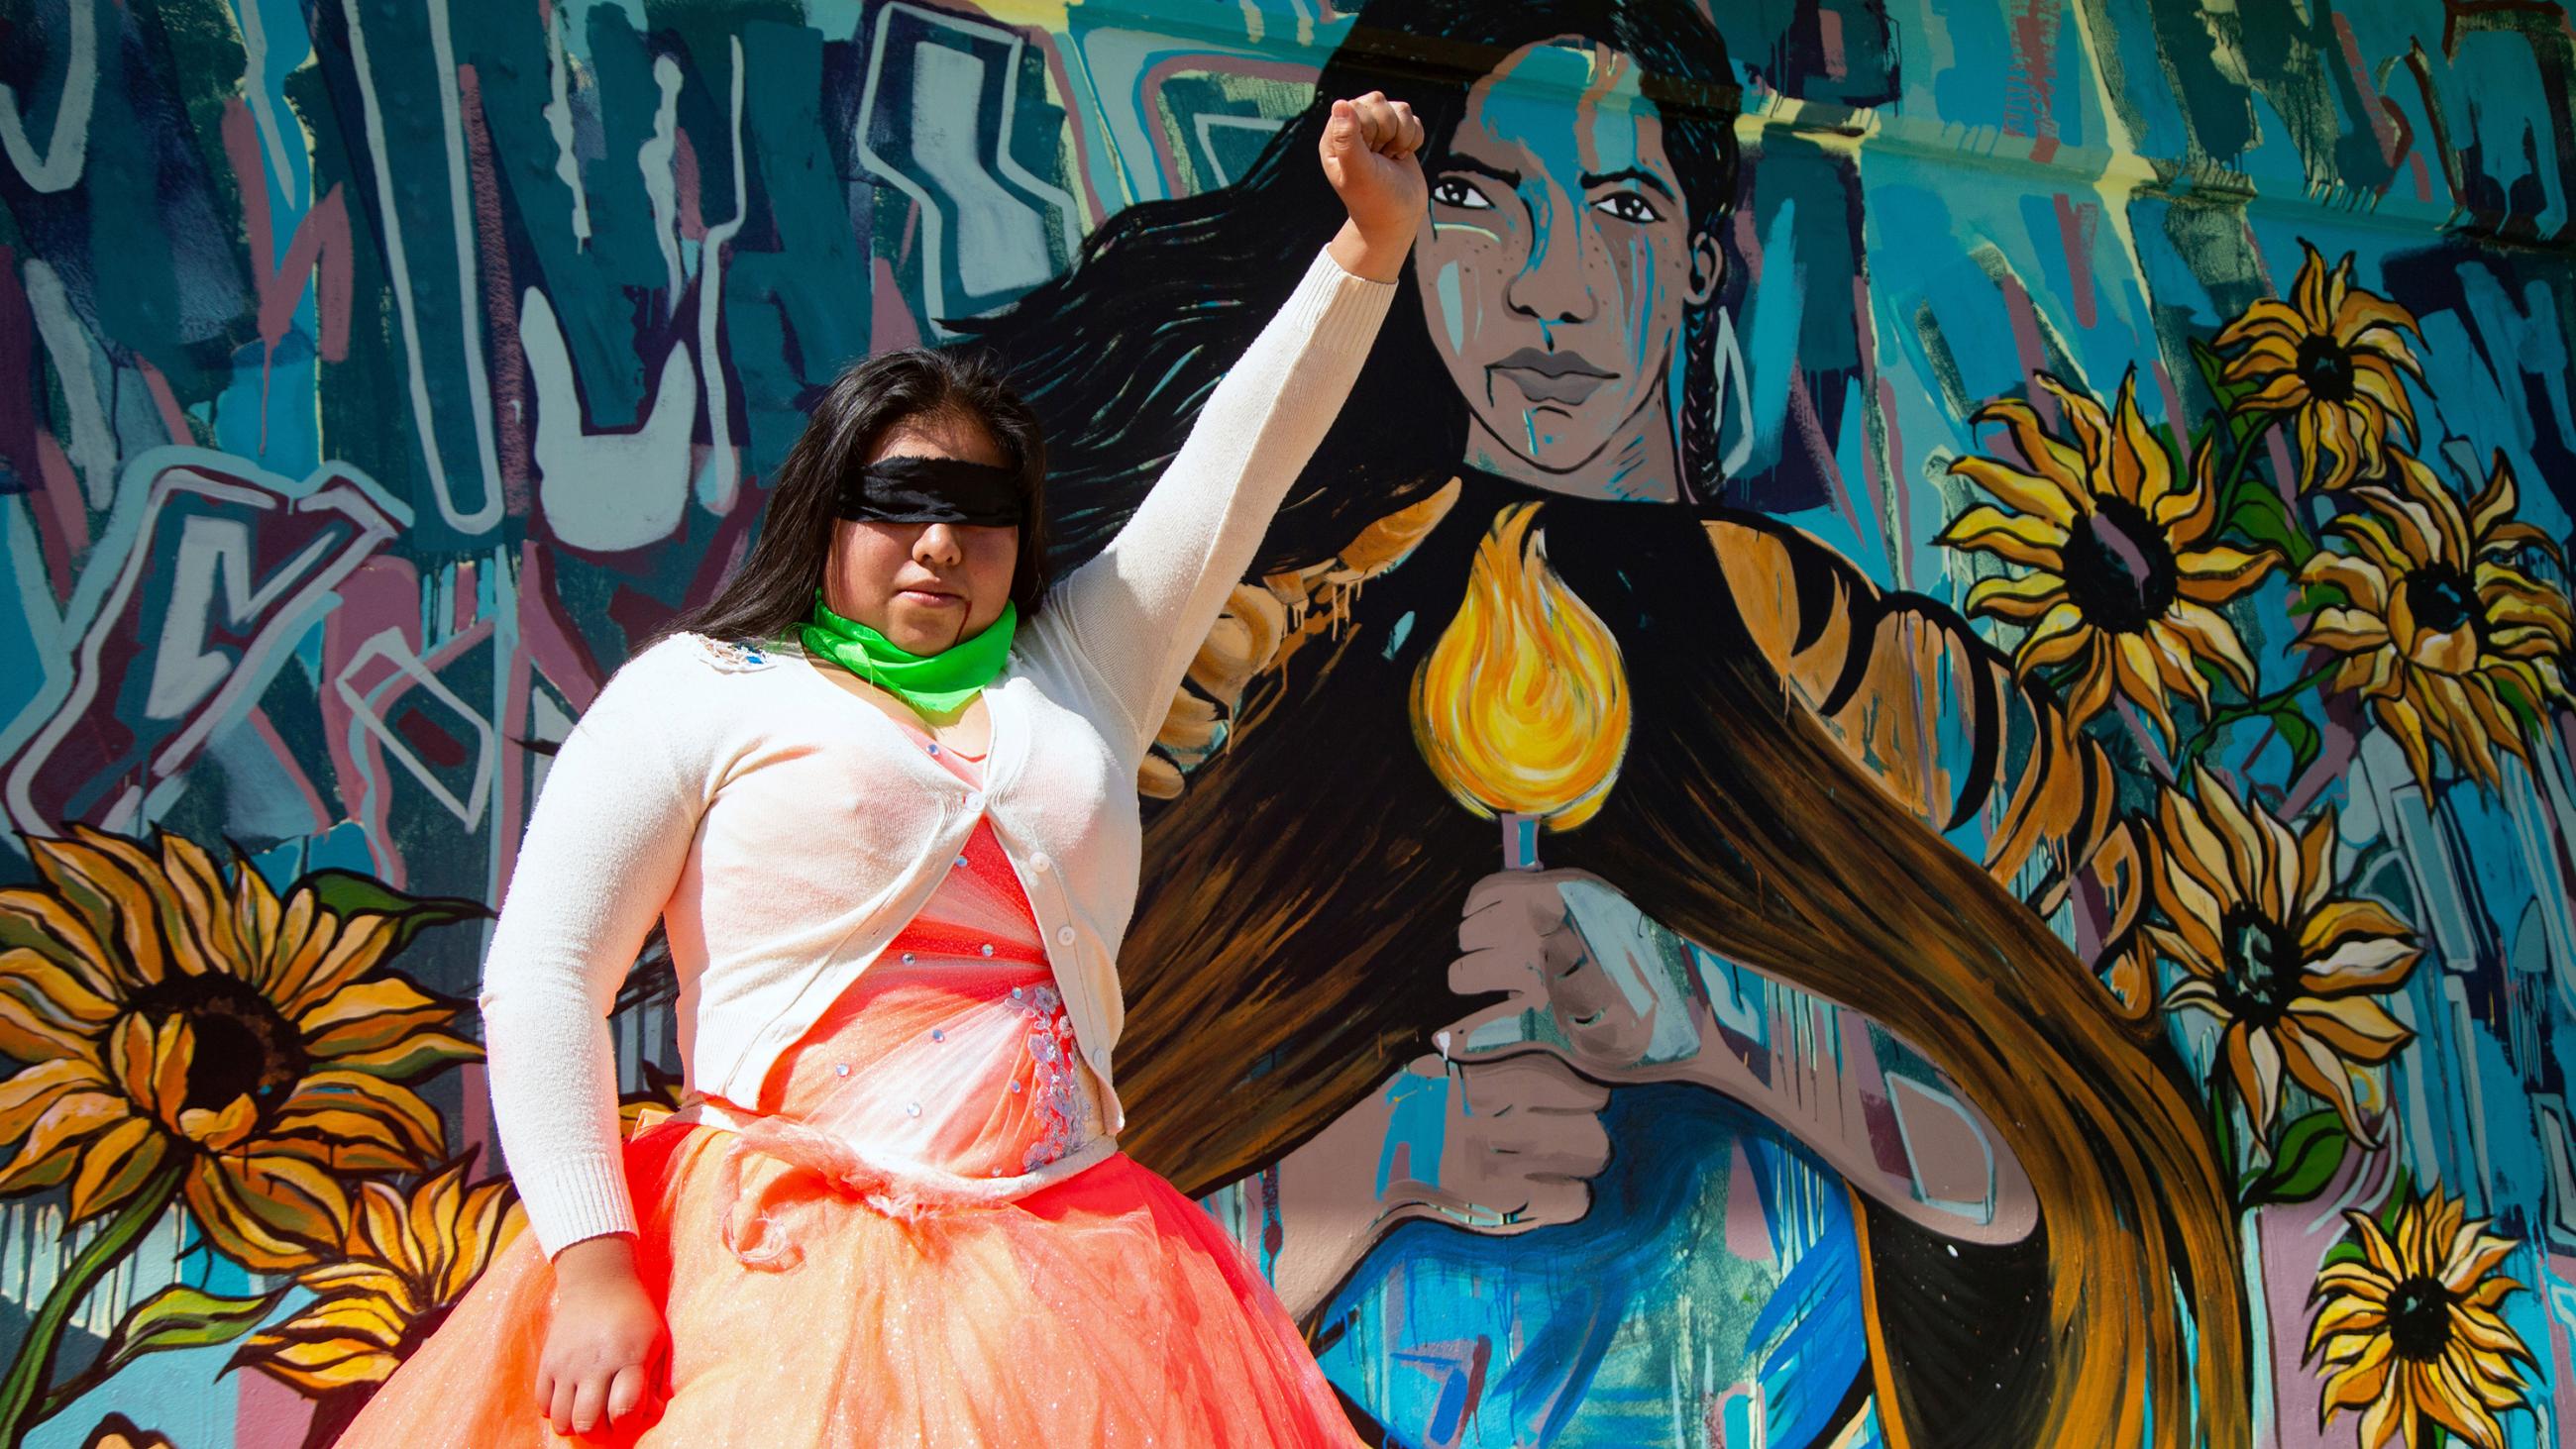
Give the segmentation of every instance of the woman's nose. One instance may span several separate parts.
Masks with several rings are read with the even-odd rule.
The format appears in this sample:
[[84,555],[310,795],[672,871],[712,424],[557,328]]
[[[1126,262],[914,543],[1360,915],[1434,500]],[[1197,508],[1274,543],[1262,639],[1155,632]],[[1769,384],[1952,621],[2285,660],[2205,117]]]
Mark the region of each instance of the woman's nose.
[[[1547,324],[1586,321],[1596,304],[1582,259],[1583,242],[1581,222],[1544,219],[1533,229],[1529,249],[1520,269],[1506,284],[1505,300],[1513,309]],[[1557,217],[1578,216],[1573,208],[1560,206],[1549,208]]]
[[925,526],[916,540],[913,552],[916,559],[926,565],[949,567],[962,561],[962,545],[955,530],[947,523],[932,523]]

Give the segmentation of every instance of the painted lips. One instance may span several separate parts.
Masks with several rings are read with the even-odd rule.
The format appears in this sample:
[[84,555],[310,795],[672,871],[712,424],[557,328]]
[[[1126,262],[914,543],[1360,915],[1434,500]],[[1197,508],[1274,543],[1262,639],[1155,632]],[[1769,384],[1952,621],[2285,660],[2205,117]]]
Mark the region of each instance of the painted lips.
[[1526,348],[1518,349],[1490,366],[1488,370],[1508,380],[1533,403],[1552,403],[1570,407],[1579,405],[1612,376],[1574,354]]

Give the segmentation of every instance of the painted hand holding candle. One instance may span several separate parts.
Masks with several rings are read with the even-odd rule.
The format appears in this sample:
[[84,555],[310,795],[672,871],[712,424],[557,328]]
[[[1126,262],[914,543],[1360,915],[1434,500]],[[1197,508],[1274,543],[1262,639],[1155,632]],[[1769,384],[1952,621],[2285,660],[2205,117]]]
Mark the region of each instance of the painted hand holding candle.
[[1478,548],[1465,599],[1414,679],[1411,708],[1416,744],[1444,787],[1469,811],[1500,823],[1503,873],[1480,884],[1468,897],[1452,985],[1464,995],[1504,990],[1510,998],[1438,1035],[1443,1054],[1466,1054],[1532,1042],[1557,1049],[1579,1065],[1608,1072],[1687,1058],[1699,1043],[1688,1009],[1687,962],[1666,950],[1616,891],[1579,872],[1545,872],[1539,854],[1540,833],[1570,830],[1593,818],[1615,784],[1631,731],[1630,695],[1615,640],[1600,618],[1548,567],[1540,504],[1524,502],[1502,509]]

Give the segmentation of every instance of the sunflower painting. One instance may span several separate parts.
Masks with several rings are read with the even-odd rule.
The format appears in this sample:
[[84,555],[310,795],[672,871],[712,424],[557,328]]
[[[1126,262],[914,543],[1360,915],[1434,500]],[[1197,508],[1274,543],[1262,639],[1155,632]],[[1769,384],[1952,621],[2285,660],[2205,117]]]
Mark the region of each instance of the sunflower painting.
[[399,926],[390,915],[333,912],[309,886],[280,897],[254,869],[224,868],[192,841],[165,834],[156,849],[100,832],[77,828],[70,838],[28,842],[46,885],[0,893],[0,1050],[26,1065],[0,1086],[0,1196],[69,1183],[69,1219],[78,1224],[122,1207],[152,1184],[176,1180],[196,1223],[225,1255],[261,1272],[301,1269],[343,1236],[348,1211],[344,1173],[412,1170],[438,1158],[444,1141],[440,1117],[407,1084],[480,1051],[452,1030],[465,1004],[433,994],[381,965]]
[[2310,1295],[2314,1311],[2305,1352],[2325,1373],[2318,1414],[2325,1426],[2345,1412],[2359,1413],[2358,1442],[2362,1449],[2425,1444],[2425,1430],[2435,1425],[2475,1449],[2504,1449],[2508,1442],[2501,1417],[2525,1405],[2525,1370],[2539,1367],[2530,1350],[2500,1315],[2499,1306],[2523,1285],[2497,1271],[2517,1243],[2487,1231],[2488,1219],[2468,1219],[2463,1200],[2437,1188],[2429,1196],[2399,1200],[2389,1223],[2347,1210],[2351,1248],[2321,1270]]
[[2423,460],[2392,448],[2390,470],[2379,480],[2350,490],[2357,508],[2328,524],[2325,532],[2345,550],[2316,553],[2300,573],[2300,584],[2336,600],[2316,612],[2298,642],[2339,658],[2332,687],[2358,694],[2403,750],[2416,781],[2429,788],[2434,778],[2433,747],[2439,745],[2469,777],[2492,789],[2498,782],[2496,751],[2529,761],[2525,738],[2546,705],[2569,699],[2566,673],[2576,633],[2567,596],[2527,568],[2527,555],[2563,565],[2555,546],[2537,529],[2515,520],[2517,489],[2511,468],[2498,454],[2485,486],[2465,508]]
[[467,1184],[470,1159],[446,1165],[407,1192],[379,1180],[363,1183],[345,1256],[299,1274],[297,1281],[317,1296],[291,1317],[254,1335],[234,1359],[315,1396],[385,1380],[414,1345],[427,1337],[525,1223],[506,1177]]
[[[483,914],[474,902],[418,900],[344,872],[316,872],[281,894],[244,860],[227,866],[191,839],[168,833],[146,842],[75,826],[66,838],[25,840],[40,883],[0,891],[0,1054],[17,1066],[0,1084],[0,1197],[57,1194],[68,1223],[103,1225],[59,1277],[19,1345],[0,1400],[0,1443],[16,1443],[27,1426],[64,1405],[41,1390],[71,1311],[175,1202],[212,1251],[257,1274],[307,1271],[341,1258],[345,1243],[369,1243],[367,1221],[352,1218],[352,1185],[368,1175],[419,1172],[441,1159],[446,1128],[417,1088],[429,1076],[481,1054],[457,1029],[467,1004],[426,990],[387,961],[420,926]],[[109,1341],[143,1353],[177,1341],[210,1342],[253,1328],[266,1295],[233,1301],[179,1288],[146,1303]],[[192,1325],[174,1334],[166,1305],[173,1296],[189,1301]]]
[[2379,471],[2391,430],[2402,430],[2410,444],[2416,436],[2416,418],[2405,379],[2423,380],[2422,366],[2405,338],[2420,335],[2416,319],[2405,308],[2352,283],[2353,258],[2347,256],[2329,271],[2316,249],[2302,242],[2304,260],[2293,283],[2294,302],[2262,299],[2222,330],[2212,345],[2228,355],[2224,377],[2250,390],[2237,406],[2242,412],[2287,415],[2295,420],[2301,463],[2300,489],[2335,489]]
[[2147,713],[2169,743],[2176,733],[2169,701],[2178,696],[2205,710],[2211,700],[2203,665],[2250,693],[2255,671],[2234,628],[2216,608],[2259,583],[2276,559],[2217,540],[2218,494],[2195,470],[2187,475],[2137,409],[2134,370],[2123,378],[2111,408],[2043,373],[2036,379],[2062,410],[2072,441],[2050,434],[2030,404],[2010,398],[1990,403],[1977,419],[2006,425],[2024,462],[2019,466],[1993,457],[1960,458],[1949,470],[2000,500],[1961,512],[1935,541],[1960,551],[1988,554],[2022,570],[1980,580],[1966,596],[1965,611],[2026,628],[2013,657],[2022,676],[2063,669],[2069,721],[2079,725],[2122,696]]
[[2421,954],[2408,927],[2378,902],[2342,893],[2332,869],[2337,814],[2329,807],[2296,833],[2261,808],[2242,805],[2211,772],[2195,768],[2192,798],[2171,790],[2159,799],[2153,894],[2164,921],[2148,929],[2159,952],[2181,969],[2182,978],[2165,997],[2169,1011],[2197,1013],[2219,1024],[2219,1060],[2259,1134],[2268,1134],[2282,1102],[2285,1075],[2332,1107],[2354,1141],[2377,1140],[2355,1099],[2353,1074],[2388,1062],[2413,1037],[2381,1000],[2404,983]]

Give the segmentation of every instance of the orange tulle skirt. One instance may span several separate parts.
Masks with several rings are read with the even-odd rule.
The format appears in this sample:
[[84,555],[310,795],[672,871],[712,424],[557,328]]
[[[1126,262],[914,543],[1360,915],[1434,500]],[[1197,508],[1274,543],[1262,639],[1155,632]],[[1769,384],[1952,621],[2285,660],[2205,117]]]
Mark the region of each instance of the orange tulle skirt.
[[[1357,1442],[1335,1396],[1271,1288],[1212,1219],[1162,1178],[1109,1149],[1025,902],[988,831],[980,831],[928,911],[775,1068],[758,1105],[718,1126],[674,1118],[640,1130],[624,1148],[644,1286],[663,1307],[671,1341],[670,1396],[611,1428],[570,1442],[552,1433],[534,1393],[552,1310],[552,1270],[530,1233],[522,1233],[342,1435],[342,1449],[609,1444],[671,1449],[999,1449],[1003,1446],[1169,1446],[1173,1449],[1351,1449]],[[953,1185],[1026,1180],[1034,1189],[1003,1201],[914,1195],[906,1184],[936,1179]]]
[[1356,1441],[1328,1386],[1268,1286],[1200,1207],[1123,1154],[1007,1207],[932,1211],[907,1222],[837,1199],[806,1215],[798,1265],[784,1272],[746,1267],[721,1243],[723,1130],[672,1123],[642,1133],[627,1149],[647,1288],[664,1303],[673,1345],[671,1398],[612,1431],[566,1441],[544,1422],[533,1391],[550,1314],[551,1273],[531,1235],[522,1233],[442,1326],[372,1401],[340,1442],[344,1446],[616,1444],[691,1449],[874,1449],[878,1446],[1352,1446]]

